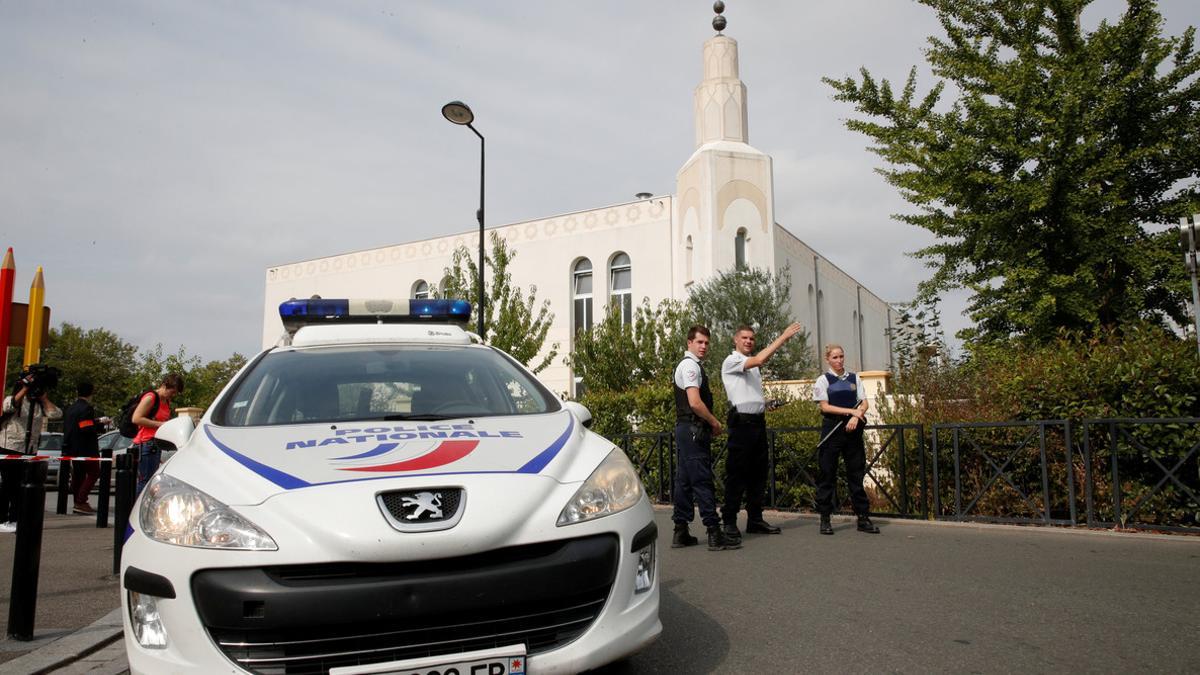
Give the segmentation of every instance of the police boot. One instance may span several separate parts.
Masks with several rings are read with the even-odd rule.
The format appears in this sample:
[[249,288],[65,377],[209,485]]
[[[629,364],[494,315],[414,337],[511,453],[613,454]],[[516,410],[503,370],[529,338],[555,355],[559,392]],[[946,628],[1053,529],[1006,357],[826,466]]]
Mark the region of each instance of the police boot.
[[675,523],[673,539],[671,544],[672,548],[679,548],[697,545],[699,540],[690,534],[688,524],[686,523]]
[[833,535],[834,533],[829,514],[821,514],[820,519],[820,534],[825,535]]
[[867,515],[859,515],[857,519],[857,531],[862,532],[876,534],[880,533],[879,528],[872,523]]
[[740,541],[731,541],[725,534],[720,526],[712,526],[707,529],[708,546],[708,550],[714,551],[741,549],[742,545]]
[[757,534],[781,534],[781,528],[772,525],[761,518],[748,520],[746,532]]
[[735,522],[724,524],[724,535],[728,541],[740,543],[742,539],[742,534]]

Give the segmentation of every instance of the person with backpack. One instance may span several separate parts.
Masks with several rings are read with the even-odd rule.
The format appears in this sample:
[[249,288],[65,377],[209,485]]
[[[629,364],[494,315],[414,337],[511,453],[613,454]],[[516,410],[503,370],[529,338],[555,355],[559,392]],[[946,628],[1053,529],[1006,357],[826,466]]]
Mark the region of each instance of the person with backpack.
[[140,494],[150,478],[158,469],[161,459],[161,450],[155,438],[156,430],[171,417],[170,403],[174,397],[184,391],[184,381],[181,375],[174,373],[168,373],[156,389],[147,391],[142,394],[130,417],[131,421],[137,426],[137,432],[133,439],[132,447],[138,454],[138,474],[135,494]]
[[[62,411],[50,401],[46,391],[34,388],[36,380],[32,373],[26,372],[19,376],[12,389],[11,395],[4,398],[0,411],[0,455],[11,457],[35,454],[40,438],[44,419],[58,419],[62,417]],[[16,459],[0,459],[0,533],[15,532],[16,526],[18,496],[24,462]]]

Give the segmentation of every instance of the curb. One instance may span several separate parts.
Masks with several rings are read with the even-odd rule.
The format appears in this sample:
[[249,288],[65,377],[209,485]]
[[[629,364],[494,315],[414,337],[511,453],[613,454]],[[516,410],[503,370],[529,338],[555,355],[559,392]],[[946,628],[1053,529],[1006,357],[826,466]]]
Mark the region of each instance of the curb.
[[5,672],[26,673],[37,675],[50,672],[84,658],[121,638],[123,631],[123,620],[121,609],[119,607],[91,624],[54,640],[28,653],[0,665],[0,669]]
[[[1200,533],[1159,533],[1136,530],[1117,530],[1106,528],[1089,528],[1085,526],[1068,526],[1046,525],[1036,523],[1024,524],[995,523],[978,521],[931,520],[919,518],[892,517],[872,514],[872,521],[894,525],[910,525],[966,529],[981,531],[1002,531],[1051,535],[1055,534],[1125,539],[1131,541],[1164,541],[1200,544]],[[818,521],[817,513],[774,510],[767,508],[764,512],[781,521],[798,520]],[[835,522],[854,522],[854,516],[834,513],[831,518]],[[653,503],[655,511],[671,511],[672,505]]]

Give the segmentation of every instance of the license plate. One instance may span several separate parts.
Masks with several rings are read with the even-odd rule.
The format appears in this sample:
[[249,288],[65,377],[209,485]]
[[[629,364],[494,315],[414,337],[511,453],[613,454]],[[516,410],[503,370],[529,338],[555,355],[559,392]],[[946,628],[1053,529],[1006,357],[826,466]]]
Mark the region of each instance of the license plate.
[[332,668],[329,675],[524,675],[526,671],[525,648],[523,644],[449,655],[429,657],[375,664]]

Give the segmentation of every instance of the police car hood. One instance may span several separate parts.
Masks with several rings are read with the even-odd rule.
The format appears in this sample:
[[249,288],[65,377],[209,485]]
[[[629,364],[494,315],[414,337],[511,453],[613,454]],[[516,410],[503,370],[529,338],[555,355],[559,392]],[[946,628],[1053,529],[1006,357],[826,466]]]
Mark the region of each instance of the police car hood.
[[273,495],[295,490],[370,481],[373,488],[386,489],[427,482],[431,476],[458,476],[457,481],[490,474],[548,478],[561,483],[584,481],[613,446],[585,430],[572,414],[565,410],[554,413],[423,422],[411,421],[296,425],[273,427],[224,427],[203,423],[164,470],[228,504],[259,504]]

